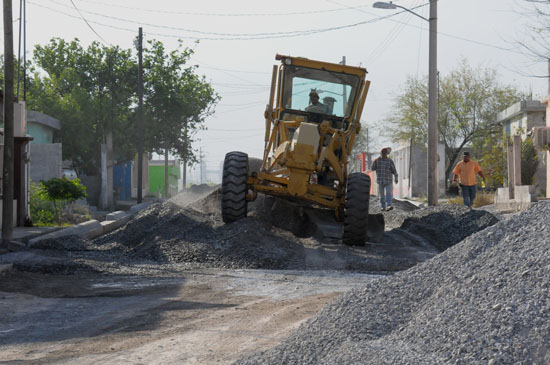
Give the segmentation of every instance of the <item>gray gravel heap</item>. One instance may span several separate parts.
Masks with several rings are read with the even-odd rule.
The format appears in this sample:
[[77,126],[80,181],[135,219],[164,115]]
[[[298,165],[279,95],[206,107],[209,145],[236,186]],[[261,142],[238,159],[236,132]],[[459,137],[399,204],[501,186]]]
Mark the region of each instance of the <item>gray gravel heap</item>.
[[[451,205],[418,209],[411,203],[396,204],[393,211],[384,213],[386,219],[400,225],[410,221],[408,229],[399,228],[386,232],[381,242],[369,243],[364,247],[349,247],[341,244],[338,234],[326,237],[318,228],[318,221],[291,203],[261,196],[249,206],[249,216],[237,222],[224,225],[220,213],[220,189],[206,195],[186,191],[161,204],[154,204],[139,213],[122,228],[90,242],[73,236],[42,241],[36,247],[38,255],[50,257],[50,261],[26,259],[17,263],[18,270],[68,273],[85,270],[113,272],[123,266],[130,268],[138,265],[177,265],[188,269],[199,268],[266,269],[324,269],[369,272],[390,272],[403,270],[432,257],[446,248],[460,241],[466,235],[476,232],[497,221],[492,214],[481,211],[471,211],[464,207]],[[327,233],[332,234],[339,229],[330,210],[322,212],[329,214],[326,220],[332,224]]]
[[305,323],[289,338],[274,349],[237,362],[241,364],[550,364],[550,202],[539,202],[530,210],[492,226],[471,236],[432,259],[400,273],[369,282],[365,288],[351,291],[326,307],[322,312]]

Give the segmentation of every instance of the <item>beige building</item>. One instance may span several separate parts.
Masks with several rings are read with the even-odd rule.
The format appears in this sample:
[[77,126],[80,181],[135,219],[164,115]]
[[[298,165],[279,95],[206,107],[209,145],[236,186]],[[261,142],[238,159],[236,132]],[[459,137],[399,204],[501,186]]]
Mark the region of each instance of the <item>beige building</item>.
[[[508,136],[520,135],[523,141],[533,127],[546,126],[546,105],[537,100],[523,100],[509,107],[497,115],[497,121],[503,124],[503,132]],[[537,172],[535,176],[535,191],[536,195],[540,195],[544,193],[546,188],[546,157],[542,151],[539,155],[539,164]]]

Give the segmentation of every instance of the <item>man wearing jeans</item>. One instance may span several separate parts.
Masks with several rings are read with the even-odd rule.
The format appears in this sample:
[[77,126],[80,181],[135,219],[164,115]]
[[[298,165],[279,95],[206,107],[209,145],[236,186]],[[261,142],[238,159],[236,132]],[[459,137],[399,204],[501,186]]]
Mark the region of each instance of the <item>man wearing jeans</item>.
[[460,187],[461,185],[463,199],[466,206],[471,207],[475,200],[476,194],[476,179],[475,174],[478,173],[485,183],[485,178],[480,166],[477,162],[470,160],[470,155],[467,151],[463,153],[463,160],[459,162],[453,170],[454,175],[453,184],[454,187],[460,177]]
[[381,156],[375,159],[371,167],[371,170],[376,172],[377,181],[379,190],[381,205],[383,211],[388,211],[393,209],[392,204],[392,192],[393,188],[392,179],[393,174],[395,177],[395,182],[397,185],[398,179],[398,175],[393,161],[388,156],[391,150],[390,148],[383,148],[381,151]]

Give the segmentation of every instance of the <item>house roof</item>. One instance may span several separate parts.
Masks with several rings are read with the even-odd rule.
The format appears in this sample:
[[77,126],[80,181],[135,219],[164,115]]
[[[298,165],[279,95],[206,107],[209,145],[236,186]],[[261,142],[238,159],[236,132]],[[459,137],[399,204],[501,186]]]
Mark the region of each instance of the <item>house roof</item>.
[[54,129],[60,130],[61,129],[61,125],[60,121],[46,114],[31,110],[27,110],[27,123],[33,122],[34,123],[40,124],[51,128]]
[[546,106],[538,100],[523,100],[514,104],[501,112],[497,114],[497,122],[505,122],[521,114],[529,112],[543,112],[546,110]]
[[[55,129],[60,130],[61,128],[61,124],[59,120],[52,117],[46,114],[31,110],[27,110],[27,122],[31,122],[36,123]],[[0,89],[0,109],[3,108],[3,97],[4,95],[3,90]],[[3,114],[0,110],[0,122],[4,123],[3,122]],[[14,102],[18,102],[18,98],[14,97]]]

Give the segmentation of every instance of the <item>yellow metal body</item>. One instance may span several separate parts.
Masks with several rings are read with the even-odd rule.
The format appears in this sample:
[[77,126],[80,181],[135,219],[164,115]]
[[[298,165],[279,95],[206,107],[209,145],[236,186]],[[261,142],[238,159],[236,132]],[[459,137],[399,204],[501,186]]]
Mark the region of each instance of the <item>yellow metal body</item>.
[[[348,160],[356,135],[361,130],[360,119],[370,83],[366,78],[367,71],[363,68],[317,61],[302,58],[277,55],[276,59],[281,61],[281,65],[273,67],[271,91],[265,114],[265,131],[263,163],[260,171],[251,175],[248,179],[249,190],[253,192],[247,196],[250,201],[256,198],[257,192],[291,198],[300,201],[333,209],[338,213],[345,203],[345,190],[348,174]],[[309,92],[310,104],[317,94],[325,95],[326,104],[316,104],[327,113],[310,113],[304,103],[304,92]],[[336,112],[330,107],[340,101],[341,112]]]

